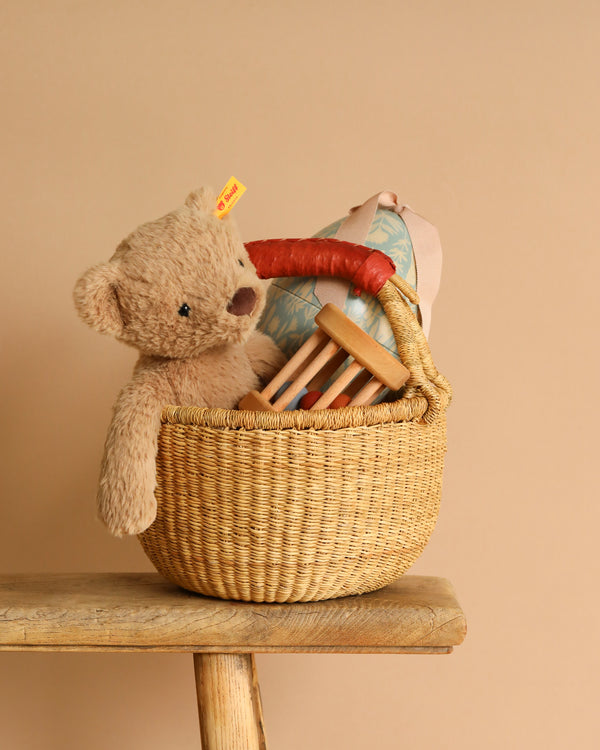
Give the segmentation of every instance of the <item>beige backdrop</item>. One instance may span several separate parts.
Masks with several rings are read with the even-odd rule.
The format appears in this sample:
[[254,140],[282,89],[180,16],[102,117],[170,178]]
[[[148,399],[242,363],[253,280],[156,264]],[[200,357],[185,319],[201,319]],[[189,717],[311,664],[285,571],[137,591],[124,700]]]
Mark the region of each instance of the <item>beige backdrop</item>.
[[[442,290],[434,311],[431,345],[436,361],[455,386],[443,504],[437,530],[412,572],[447,576],[454,582],[470,622],[467,642],[450,657],[354,656],[263,656],[258,661],[271,748],[553,749],[598,747],[598,467],[597,202],[599,192],[598,2],[577,0],[485,2],[245,2],[213,3],[183,1],[4,0],[0,5],[2,263],[0,301],[2,424],[0,439],[0,571],[143,571],[151,568],[136,540],[115,541],[94,519],[93,499],[102,446],[113,400],[132,369],[134,352],[87,329],[76,317],[70,297],[75,278],[88,266],[109,256],[120,239],[138,224],[176,207],[191,188],[205,183],[219,188],[233,172],[250,189],[235,210],[245,238],[308,235],[380,189],[393,189],[440,228],[445,255]],[[0,655],[0,745],[11,750],[80,750],[194,748],[199,746],[191,658],[182,655]]]

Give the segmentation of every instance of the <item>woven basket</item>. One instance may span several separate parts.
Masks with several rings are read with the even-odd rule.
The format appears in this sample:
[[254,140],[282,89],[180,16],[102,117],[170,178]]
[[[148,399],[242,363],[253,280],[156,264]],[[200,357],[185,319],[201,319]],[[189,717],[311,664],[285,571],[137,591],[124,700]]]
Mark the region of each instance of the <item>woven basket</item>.
[[319,600],[363,593],[383,587],[405,572],[423,551],[437,522],[446,442],[445,411],[451,396],[450,386],[434,367],[425,337],[403,294],[414,298],[414,292],[397,276],[385,282],[377,295],[394,330],[400,358],[412,374],[397,401],[369,406],[315,411],[257,412],[189,407],[168,407],[163,411],[157,458],[157,519],[139,538],[147,555],[162,575],[184,588],[209,596],[258,602],[287,602]]

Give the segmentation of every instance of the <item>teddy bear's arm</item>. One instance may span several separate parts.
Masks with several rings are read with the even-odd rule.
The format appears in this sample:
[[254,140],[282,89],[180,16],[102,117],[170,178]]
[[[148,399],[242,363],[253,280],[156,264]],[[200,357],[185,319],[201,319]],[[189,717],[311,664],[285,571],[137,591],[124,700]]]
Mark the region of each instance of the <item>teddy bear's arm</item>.
[[114,413],[107,435],[98,493],[98,513],[111,532],[117,536],[140,533],[151,525],[156,515],[156,501],[154,495],[156,483],[156,468],[155,464],[161,411],[164,404],[169,402],[168,386],[158,373],[137,372],[120,394],[114,408]]
[[246,352],[253,370],[259,377],[265,383],[271,380],[274,375],[281,369],[286,362],[286,357],[276,345],[270,337],[258,331],[254,331],[251,335],[246,344]]

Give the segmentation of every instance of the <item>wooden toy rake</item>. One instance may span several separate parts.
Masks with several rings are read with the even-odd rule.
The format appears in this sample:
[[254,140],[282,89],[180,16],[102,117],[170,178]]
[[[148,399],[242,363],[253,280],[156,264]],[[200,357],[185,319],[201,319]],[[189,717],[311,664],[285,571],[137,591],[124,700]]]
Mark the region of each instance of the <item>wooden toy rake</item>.
[[254,389],[239,402],[239,409],[259,411],[283,411],[305,390],[320,390],[340,369],[347,359],[351,360],[309,409],[327,409],[337,397],[343,394],[349,397],[348,407],[371,404],[387,387],[397,392],[406,381],[410,373],[401,363],[374,340],[334,305],[329,303],[314,317],[318,328],[260,393]]

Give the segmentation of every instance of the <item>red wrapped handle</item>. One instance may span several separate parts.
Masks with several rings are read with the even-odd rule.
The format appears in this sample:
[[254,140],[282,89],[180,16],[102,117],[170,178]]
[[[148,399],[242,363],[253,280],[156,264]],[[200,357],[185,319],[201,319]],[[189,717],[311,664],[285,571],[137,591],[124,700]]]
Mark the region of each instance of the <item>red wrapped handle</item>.
[[263,279],[296,276],[330,276],[343,278],[351,282],[355,287],[375,295],[379,292],[385,283],[395,272],[395,263],[383,252],[345,241],[328,238],[309,238],[305,239],[272,239],[255,241],[244,244],[257,271],[258,276]]

